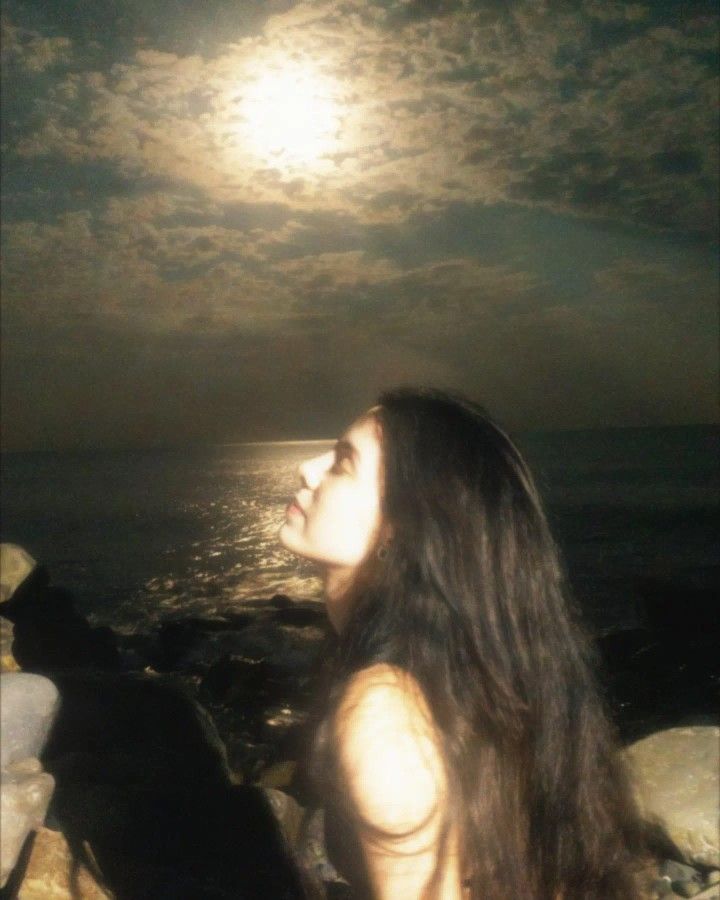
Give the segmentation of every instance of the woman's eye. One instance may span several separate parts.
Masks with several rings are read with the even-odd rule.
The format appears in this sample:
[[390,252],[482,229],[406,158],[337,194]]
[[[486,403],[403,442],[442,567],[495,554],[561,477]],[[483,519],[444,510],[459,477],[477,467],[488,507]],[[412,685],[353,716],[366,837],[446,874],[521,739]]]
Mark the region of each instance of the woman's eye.
[[348,457],[337,457],[334,462],[331,471],[334,474],[341,474],[350,472],[351,465]]

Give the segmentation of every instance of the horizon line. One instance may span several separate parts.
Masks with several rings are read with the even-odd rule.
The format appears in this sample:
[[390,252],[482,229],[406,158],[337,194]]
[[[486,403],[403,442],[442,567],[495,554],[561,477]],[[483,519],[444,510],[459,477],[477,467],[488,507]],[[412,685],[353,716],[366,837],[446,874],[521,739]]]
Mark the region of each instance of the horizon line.
[[[75,453],[103,451],[141,451],[185,449],[209,447],[270,446],[268,445],[284,446],[334,443],[337,437],[327,438],[289,439],[242,441],[216,441],[202,442],[197,440],[140,444],[120,444],[59,446],[53,447],[32,447],[4,449],[0,441],[0,456],[24,453]],[[659,429],[705,428],[720,428],[720,421],[701,422],[631,425],[606,425],[511,429],[507,429],[501,422],[501,426],[513,436],[544,434],[564,434],[600,431],[621,431]]]

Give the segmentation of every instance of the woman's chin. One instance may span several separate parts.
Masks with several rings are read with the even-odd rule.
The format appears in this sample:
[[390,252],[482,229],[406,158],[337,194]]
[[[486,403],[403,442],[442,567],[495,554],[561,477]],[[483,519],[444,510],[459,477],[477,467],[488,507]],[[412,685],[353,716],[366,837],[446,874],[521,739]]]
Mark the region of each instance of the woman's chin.
[[298,554],[298,538],[296,530],[293,527],[291,522],[286,520],[282,525],[278,533],[278,538],[282,546],[290,552]]

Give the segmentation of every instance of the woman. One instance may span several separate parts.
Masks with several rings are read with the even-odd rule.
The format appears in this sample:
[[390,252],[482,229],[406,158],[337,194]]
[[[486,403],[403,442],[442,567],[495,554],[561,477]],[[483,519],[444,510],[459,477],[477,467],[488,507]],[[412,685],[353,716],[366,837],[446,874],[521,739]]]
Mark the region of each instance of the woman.
[[328,854],[353,887],[353,896],[395,900],[472,898],[554,900],[628,900],[636,895],[630,869],[636,834],[633,808],[592,673],[590,649],[567,601],[558,558],[534,484],[522,457],[506,435],[473,403],[436,392],[407,390],[388,393],[347,431],[331,451],[300,466],[300,489],[288,508],[279,537],[286,548],[323,566],[328,614],[337,635],[328,694],[312,751],[312,770],[325,807]]

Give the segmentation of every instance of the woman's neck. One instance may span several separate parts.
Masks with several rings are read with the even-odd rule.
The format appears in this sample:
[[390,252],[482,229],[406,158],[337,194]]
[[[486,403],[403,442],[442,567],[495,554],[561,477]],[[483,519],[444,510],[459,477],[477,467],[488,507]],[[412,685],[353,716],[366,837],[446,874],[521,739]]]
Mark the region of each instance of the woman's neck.
[[324,589],[326,608],[332,626],[337,633],[341,633],[349,616],[349,606],[350,602],[349,591],[354,572],[353,568],[343,567],[329,567],[325,570],[324,579]]

